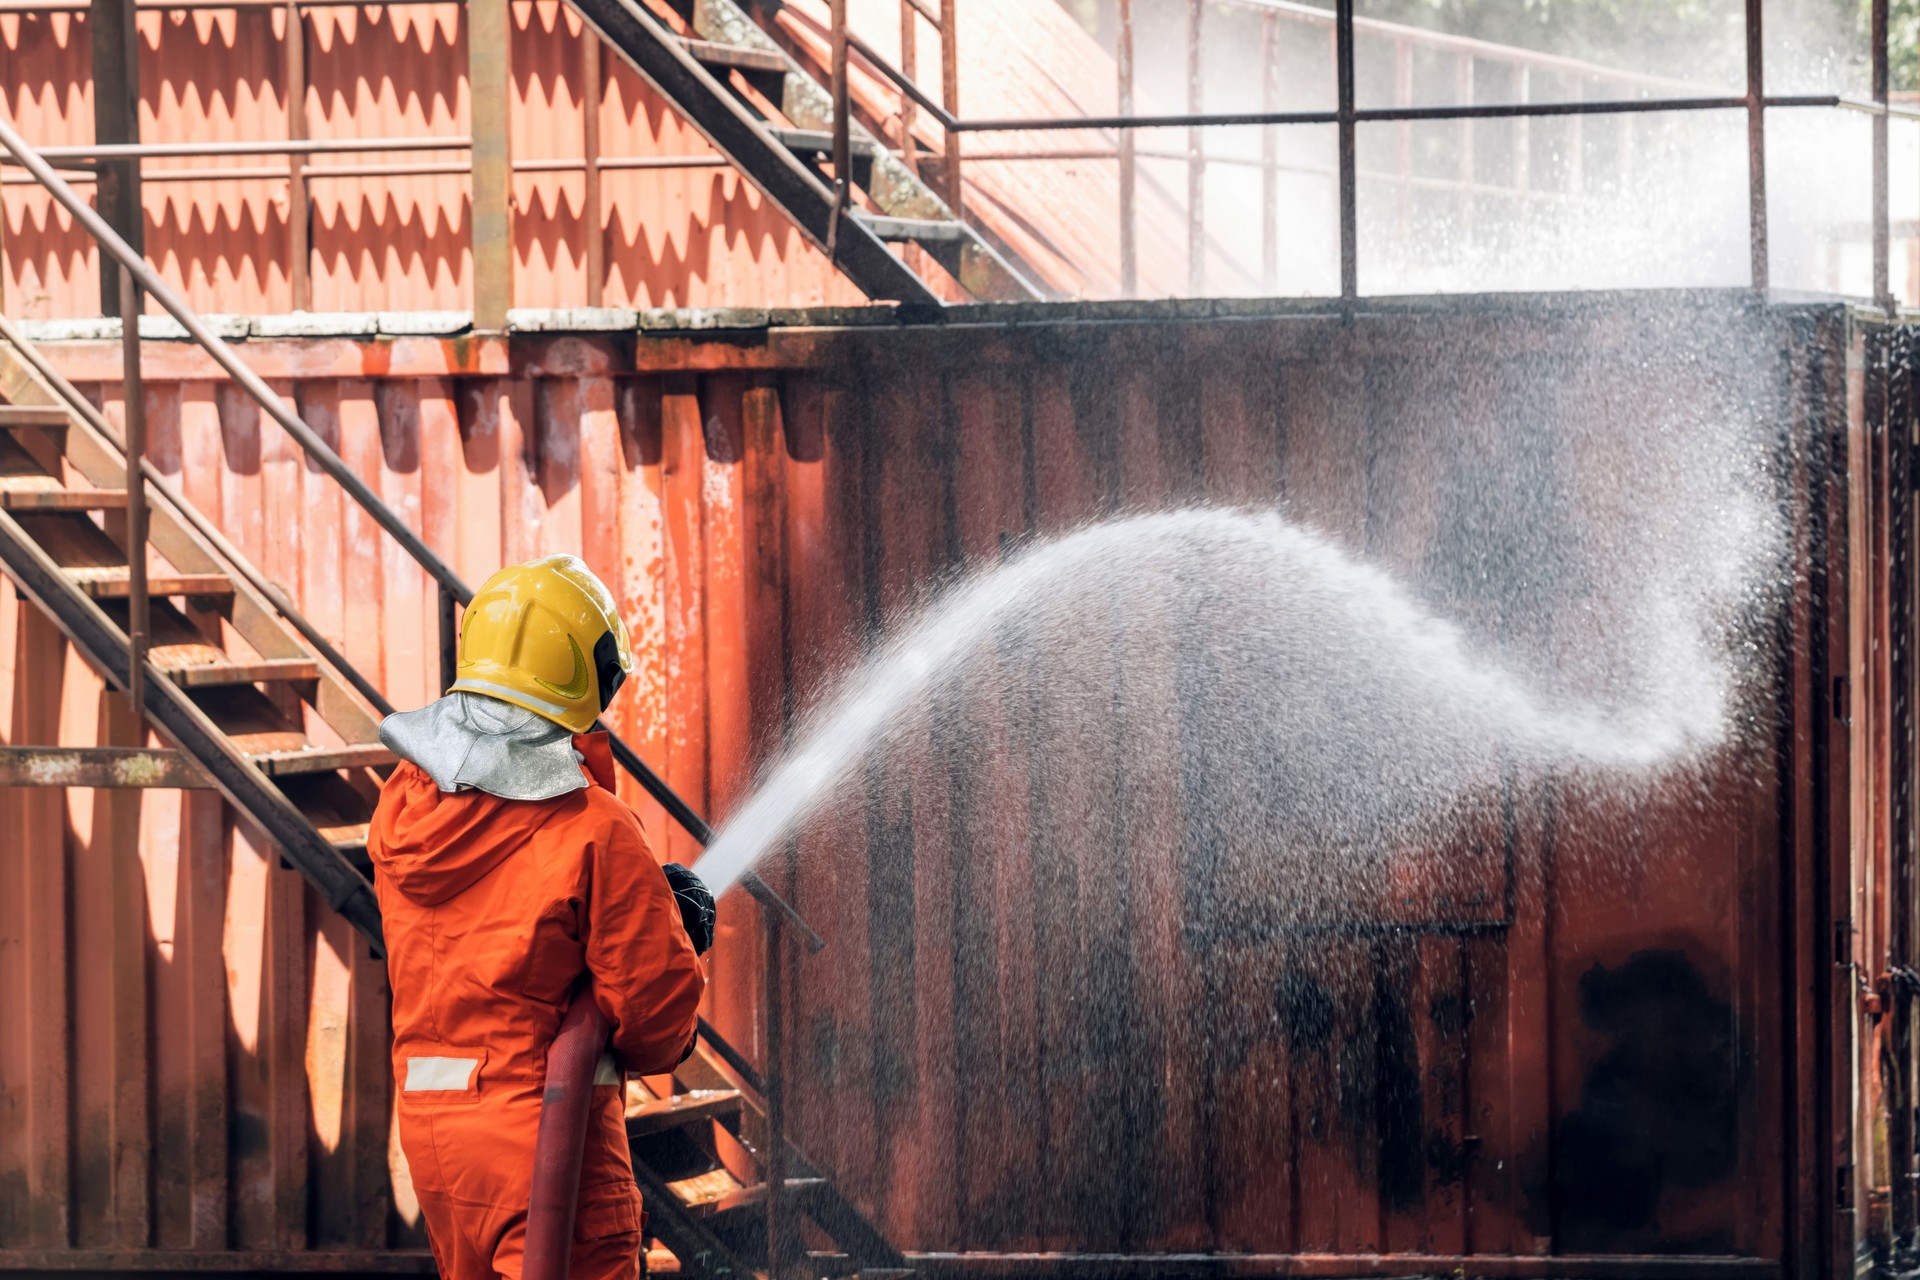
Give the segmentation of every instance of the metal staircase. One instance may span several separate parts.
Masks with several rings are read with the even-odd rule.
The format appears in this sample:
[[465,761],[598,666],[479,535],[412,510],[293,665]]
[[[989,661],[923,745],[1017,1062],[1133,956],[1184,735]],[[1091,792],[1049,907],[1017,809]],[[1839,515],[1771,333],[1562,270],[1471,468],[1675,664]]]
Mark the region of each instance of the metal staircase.
[[[138,409],[123,436],[4,316],[0,316],[0,568],[113,686],[133,694],[147,721],[176,747],[378,951],[383,936],[364,843],[381,779],[396,761],[378,741],[376,717],[394,710],[383,696],[161,473],[143,459],[130,476],[127,457],[141,455]],[[691,1276],[895,1277],[910,1274],[899,1250],[785,1137],[778,1078],[761,1074],[703,1019],[694,1052],[673,1074],[675,1092],[630,1105],[627,1126],[652,1231]],[[129,404],[140,403],[136,284],[147,290],[270,416],[441,584],[443,667],[453,649],[455,609],[472,594],[420,540],[3,121],[0,144],[37,177],[122,270]],[[777,998],[784,929],[816,952],[824,944],[783,899],[751,875],[742,884],[764,908],[771,1002]],[[615,759],[704,845],[710,829],[615,736]],[[769,1059],[779,1059],[778,1005],[769,1005]],[[88,785],[117,785],[104,773]]]
[[[734,0],[675,0],[694,37],[679,36],[640,0],[568,0],[595,30],[753,183],[797,224],[871,298],[931,306],[941,305],[940,295],[889,244],[918,244],[973,298],[983,301],[1034,300],[1043,294],[1009,257],[927,186],[906,162],[848,114],[847,175],[831,174],[835,122],[834,97]],[[865,209],[851,202],[855,189],[865,196]],[[779,120],[765,113],[769,104],[779,111]]]
[[[146,479],[165,501],[153,508],[144,584],[149,640],[142,698],[147,718],[197,762],[232,805],[252,817],[327,902],[379,946],[379,916],[364,864],[366,827],[380,782],[372,770],[393,764],[368,710],[287,623],[278,593],[148,465]],[[128,687],[132,649],[129,632],[136,583],[127,543],[128,477],[119,433],[4,320],[0,321],[0,563],[26,596],[48,614],[90,663],[121,689]]]
[[[722,1280],[759,1275],[821,1279],[858,1276],[868,1280],[893,1280],[914,1274],[907,1260],[837,1187],[788,1142],[777,1156],[763,1084],[749,1066],[708,1040],[673,1075],[679,1093],[628,1108],[627,1128],[637,1177],[649,1218],[648,1228],[689,1272]],[[724,1157],[736,1151],[754,1167],[751,1181],[740,1180]],[[783,1192],[770,1203],[768,1189],[777,1183]]]

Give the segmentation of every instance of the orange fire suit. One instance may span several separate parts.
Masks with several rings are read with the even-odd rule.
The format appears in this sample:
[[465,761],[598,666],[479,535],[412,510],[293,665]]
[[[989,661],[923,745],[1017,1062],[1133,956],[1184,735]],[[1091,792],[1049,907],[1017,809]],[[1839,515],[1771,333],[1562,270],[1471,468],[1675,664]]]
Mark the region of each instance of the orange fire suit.
[[[626,1071],[657,1075],[679,1064],[691,1049],[704,978],[671,891],[632,811],[612,792],[611,760],[604,733],[575,737],[594,785],[549,801],[514,801],[471,790],[443,794],[423,770],[403,762],[385,784],[368,837],[389,957],[399,1135],[443,1280],[518,1280],[548,1047],[583,976],[611,1028],[611,1054]],[[637,1275],[643,1217],[624,1128],[622,1092],[614,1060],[602,1059],[584,1160],[571,1266],[571,1280],[630,1280]]]

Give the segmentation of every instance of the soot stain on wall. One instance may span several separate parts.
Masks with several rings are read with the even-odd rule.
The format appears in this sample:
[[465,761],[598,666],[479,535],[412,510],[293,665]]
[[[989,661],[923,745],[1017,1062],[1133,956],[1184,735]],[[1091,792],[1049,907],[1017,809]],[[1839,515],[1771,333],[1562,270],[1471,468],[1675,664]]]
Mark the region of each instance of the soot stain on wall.
[[1579,981],[1579,1010],[1584,1027],[1606,1040],[1606,1046],[1588,1067],[1577,1105],[1554,1124],[1551,1175],[1544,1173],[1544,1153],[1532,1153],[1527,1210],[1530,1227],[1568,1250],[1644,1249],[1658,1246],[1657,1214],[1666,1193],[1703,1188],[1732,1174],[1738,1158],[1739,1075],[1732,1005],[1714,992],[1698,966],[1681,950],[1652,949],[1636,952],[1615,969],[1596,964]]

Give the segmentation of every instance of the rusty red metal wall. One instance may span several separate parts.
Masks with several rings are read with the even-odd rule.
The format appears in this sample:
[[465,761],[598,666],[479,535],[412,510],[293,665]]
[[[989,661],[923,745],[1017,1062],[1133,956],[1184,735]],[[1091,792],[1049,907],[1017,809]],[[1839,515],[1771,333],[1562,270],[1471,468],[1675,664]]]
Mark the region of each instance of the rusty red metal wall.
[[[622,306],[820,305],[864,300],[778,212],[723,162],[708,168],[604,172],[605,304]],[[461,172],[423,176],[312,177],[312,311],[468,309],[472,298],[468,176]],[[449,4],[307,11],[302,129],[314,139],[459,137],[468,134],[464,8]],[[230,166],[246,178],[147,183],[144,190],[148,255],[197,309],[230,313],[279,312],[291,307],[285,157],[150,159],[147,175]],[[281,52],[285,12],[258,10],[141,14],[141,131],[145,143],[287,139],[287,74]],[[93,131],[88,24],[73,14],[0,15],[0,77],[10,118],[35,145],[89,144]],[[586,47],[578,17],[554,0],[514,4],[512,148],[515,161],[580,161],[584,155],[581,74]],[[4,186],[4,289],[10,315],[32,318],[98,314],[97,255],[91,242],[45,193],[17,178]],[[516,306],[586,306],[584,176],[576,170],[515,175]],[[701,156],[715,153],[614,55],[607,55],[599,120],[601,156]],[[463,163],[463,151],[332,153],[312,159],[313,165]]]
[[[1355,901],[1333,929],[1275,934],[1202,909],[1185,884],[1245,870],[1209,854],[1197,775],[1168,743],[1116,732],[1063,793],[1034,787],[1033,752],[1006,709],[973,708],[958,735],[909,743],[914,782],[862,796],[805,835],[803,865],[767,869],[832,943],[826,955],[791,961],[789,1096],[803,1144],[904,1245],[937,1251],[1247,1252],[1326,1274],[1382,1267],[1369,1254],[1494,1258],[1521,1274],[1590,1274],[1617,1255],[1679,1255],[1737,1274],[1818,1274],[1835,1253],[1828,1117],[1812,1106],[1833,1017],[1813,994],[1833,904],[1815,889],[1850,824],[1844,742],[1828,740],[1827,659],[1847,651],[1846,560],[1848,506],[1843,442],[1845,313],[1771,311],[1714,298],[1553,306],[1460,301],[1414,311],[1170,320],[1149,310],[1031,311],[983,325],[671,335],[246,342],[246,355],[471,580],[506,559],[578,549],[616,589],[643,643],[617,725],[695,806],[723,817],[784,731],[788,709],[954,564],[1107,512],[1199,500],[1276,503],[1392,568],[1417,575],[1447,502],[1426,427],[1464,420],[1501,438],[1538,410],[1537,361],[1578,351],[1583,371],[1550,405],[1568,474],[1602,476],[1619,386],[1702,395],[1684,304],[1740,340],[1792,440],[1779,465],[1795,514],[1796,589],[1780,616],[1767,734],[1712,782],[1711,799],[1612,813],[1541,780],[1521,780],[1454,854],[1459,879],[1409,906]],[[420,1237],[389,1135],[382,973],[288,871],[204,794],[0,791],[0,1266],[80,1256],[137,1266],[148,1248],[302,1252],[306,1266],[365,1267]],[[152,457],[405,706],[431,696],[432,614],[423,579],[189,348],[148,343]],[[47,622],[2,591],[0,717],[8,743],[99,741],[108,704]],[[726,902],[710,1014],[755,1059],[761,1055],[758,932],[747,902]],[[115,413],[116,347],[77,341],[48,349]],[[994,776],[989,806],[946,784],[966,760]],[[648,833],[676,859],[695,852],[649,808]],[[1043,930],[1037,897],[1077,904]]]

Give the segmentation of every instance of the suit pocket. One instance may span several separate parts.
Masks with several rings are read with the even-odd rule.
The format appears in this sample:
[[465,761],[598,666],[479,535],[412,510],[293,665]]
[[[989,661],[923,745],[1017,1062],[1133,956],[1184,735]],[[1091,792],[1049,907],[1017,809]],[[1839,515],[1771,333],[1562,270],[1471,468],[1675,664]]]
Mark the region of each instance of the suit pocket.
[[581,1242],[624,1234],[639,1235],[643,1224],[640,1195],[636,1186],[629,1182],[600,1184],[583,1190],[576,1216],[575,1238]]

